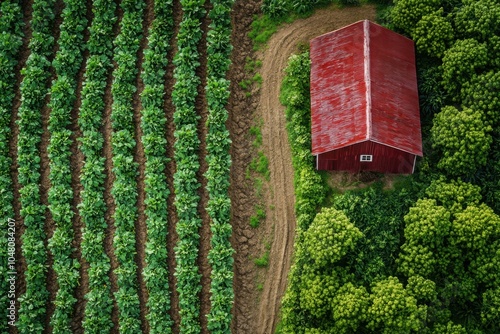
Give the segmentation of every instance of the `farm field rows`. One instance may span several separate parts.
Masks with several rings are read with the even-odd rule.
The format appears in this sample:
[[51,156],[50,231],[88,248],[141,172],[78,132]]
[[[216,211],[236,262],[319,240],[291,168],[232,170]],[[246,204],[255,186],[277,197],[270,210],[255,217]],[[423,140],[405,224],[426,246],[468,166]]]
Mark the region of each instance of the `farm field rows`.
[[[251,112],[240,123],[245,131],[234,133],[232,107],[246,102],[229,98],[231,89],[238,97],[239,86],[230,82],[236,73],[243,71],[244,62],[231,65],[231,59],[244,59],[251,46],[247,36],[250,21],[238,20],[239,35],[232,33],[234,18],[258,7],[247,7],[232,0],[118,1],[86,0],[10,0],[1,3],[0,26],[3,32],[0,111],[2,214],[2,242],[8,240],[7,222],[15,220],[15,259],[16,285],[15,298],[2,294],[1,305],[6,319],[10,302],[15,300],[16,326],[2,320],[0,331],[12,333],[170,333],[227,333],[238,330],[240,314],[233,306],[237,301],[233,289],[241,286],[240,273],[234,271],[234,247],[233,226],[247,223],[246,204],[231,200],[235,193],[245,192],[251,196],[251,190],[243,184],[235,189],[230,183],[246,164],[247,155],[230,154],[235,145],[246,145]],[[2,253],[2,289],[8,291],[7,248]],[[233,53],[232,39],[246,44]],[[243,218],[231,218],[241,212]]]

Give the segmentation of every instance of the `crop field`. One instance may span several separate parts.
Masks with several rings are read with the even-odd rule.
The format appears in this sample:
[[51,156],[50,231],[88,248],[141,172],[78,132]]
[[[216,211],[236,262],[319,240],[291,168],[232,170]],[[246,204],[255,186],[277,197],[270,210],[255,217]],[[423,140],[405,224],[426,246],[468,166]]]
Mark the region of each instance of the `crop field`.
[[[248,101],[230,98],[230,92],[240,89],[229,80],[243,70],[244,60],[251,44],[246,34],[253,14],[244,13],[259,6],[245,8],[231,0],[211,1],[197,0],[159,1],[49,0],[17,1],[2,1],[0,21],[1,39],[0,159],[1,165],[2,263],[1,332],[20,333],[228,333],[239,325],[233,307],[240,282],[234,273],[235,250],[230,241],[239,233],[239,223],[249,224],[242,205],[241,218],[233,218],[231,196],[236,190],[229,185],[249,155],[229,154],[234,144],[245,145],[251,114],[238,122],[241,131],[236,136],[231,125],[236,122],[228,109],[234,110]],[[234,21],[241,34],[231,37]],[[238,193],[251,191],[243,184],[238,187]],[[233,53],[232,38],[237,40],[238,52]],[[249,19],[236,20],[241,13]],[[7,279],[14,275],[12,284]]]

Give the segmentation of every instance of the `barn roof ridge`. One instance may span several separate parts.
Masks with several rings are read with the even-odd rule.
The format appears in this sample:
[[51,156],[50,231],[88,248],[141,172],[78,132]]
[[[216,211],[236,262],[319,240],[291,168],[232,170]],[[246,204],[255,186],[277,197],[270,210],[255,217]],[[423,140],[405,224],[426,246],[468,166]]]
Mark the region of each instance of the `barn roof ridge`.
[[319,36],[311,40],[311,103],[313,154],[317,155],[368,140],[409,153],[422,156],[422,149],[414,51],[414,44],[412,40],[368,20],[361,20],[339,29]]

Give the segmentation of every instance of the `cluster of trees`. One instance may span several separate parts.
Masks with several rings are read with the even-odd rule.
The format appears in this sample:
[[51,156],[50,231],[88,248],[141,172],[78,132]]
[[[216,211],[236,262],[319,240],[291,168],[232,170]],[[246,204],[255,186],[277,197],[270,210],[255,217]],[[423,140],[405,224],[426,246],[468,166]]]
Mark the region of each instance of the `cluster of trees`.
[[117,19],[115,15],[116,6],[114,2],[109,2],[105,0],[93,0],[92,7],[94,17],[89,28],[90,34],[87,44],[89,54],[86,64],[83,83],[78,121],[82,136],[78,139],[80,143],[79,147],[83,155],[84,161],[80,176],[80,181],[82,185],[81,195],[81,201],[78,205],[79,213],[83,223],[81,247],[82,256],[89,265],[87,272],[88,278],[88,291],[85,296],[86,300],[83,323],[84,330],[92,333],[109,332],[113,326],[111,315],[113,304],[109,274],[111,269],[110,260],[104,249],[104,242],[107,225],[105,218],[107,208],[104,200],[105,160],[103,156],[104,137],[100,131],[103,121],[103,115],[105,106],[104,99],[107,78],[112,68],[111,60],[113,49],[113,27]]
[[164,103],[164,84],[166,68],[168,62],[167,57],[170,50],[169,43],[174,31],[173,12],[172,1],[154,0],[154,18],[148,36],[148,47],[144,52],[144,58],[141,76],[144,86],[141,96],[141,122],[142,136],[141,140],[144,148],[145,165],[144,174],[145,210],[147,233],[147,239],[145,247],[145,266],[142,273],[148,290],[147,311],[146,317],[151,334],[171,333],[172,320],[169,314],[170,306],[169,275],[167,257],[167,239],[168,221],[167,200],[169,193],[165,171],[168,160],[166,150],[167,146],[166,135],[166,119],[163,107]]
[[[0,244],[5,246],[0,249],[0,289],[5,292],[0,296],[0,307],[2,310],[2,316],[7,319],[9,300],[8,296],[9,286],[7,274],[8,270],[8,219],[14,219],[12,182],[10,171],[12,160],[9,155],[9,143],[12,133],[10,125],[11,123],[11,111],[14,94],[16,56],[22,44],[22,39],[23,35],[22,28],[23,21],[22,19],[21,8],[17,0],[5,1],[0,4],[0,30],[2,33],[0,36],[0,57],[1,61],[0,80],[0,89],[2,93],[0,97],[0,189],[3,189],[0,193]],[[7,321],[3,321],[0,325],[0,331],[4,332],[7,331]]]
[[[499,113],[500,71],[498,52],[500,45],[500,4],[499,0],[455,1],[428,0],[424,1],[406,0],[396,1],[392,12],[390,25],[406,34],[415,40],[419,57],[421,77],[433,80],[421,80],[420,89],[425,92],[423,106],[431,105],[428,111],[433,119],[431,135],[432,145],[436,152],[437,166],[441,172],[451,177],[460,177],[471,179],[481,174],[490,174],[485,178],[492,177],[491,171],[485,172],[486,162],[491,159],[496,150],[491,147],[492,138],[498,138]],[[440,99],[431,99],[438,95]]]
[[77,74],[82,64],[83,58],[84,41],[83,30],[87,24],[85,3],[78,0],[65,0],[62,15],[62,20],[58,42],[58,50],[52,63],[57,77],[52,83],[50,90],[50,101],[48,106],[51,110],[48,129],[50,133],[50,138],[48,147],[49,165],[50,172],[49,176],[51,187],[48,193],[48,206],[56,228],[48,243],[48,247],[53,256],[53,268],[57,278],[58,288],[54,302],[55,310],[51,317],[51,325],[54,331],[60,333],[72,333],[70,325],[76,300],[73,293],[79,282],[80,275],[78,269],[80,265],[77,259],[72,257],[74,251],[73,242],[74,238],[73,223],[73,210],[72,205],[74,197],[71,182],[71,165],[70,161],[72,140],[71,138],[72,132],[68,127],[71,122],[71,115],[76,97]]
[[[430,145],[426,147],[426,157],[415,175],[407,178],[390,192],[376,186],[354,192],[332,195],[328,198],[329,208],[318,209],[322,204],[321,178],[317,184],[319,197],[313,195],[303,198],[304,182],[300,176],[312,171],[308,179],[312,185],[319,176],[313,169],[310,159],[308,88],[308,54],[291,57],[282,88],[295,169],[296,209],[298,226],[294,259],[289,277],[289,283],[282,305],[281,324],[277,332],[288,333],[497,333],[500,320],[500,268],[500,218],[494,202],[498,193],[498,145],[495,141],[498,136],[498,60],[493,56],[498,47],[499,1],[425,1],[398,0],[390,13],[392,27],[415,38],[416,43],[425,138],[430,138]],[[321,199],[313,204],[305,199]]]
[[49,90],[50,69],[51,63],[49,59],[53,54],[54,39],[52,30],[55,17],[54,10],[55,0],[35,0],[33,4],[33,10],[31,22],[32,37],[29,43],[30,54],[22,71],[23,79],[20,87],[21,99],[21,104],[19,108],[17,124],[19,129],[18,144],[18,181],[20,186],[19,199],[21,206],[20,212],[26,228],[22,236],[22,253],[26,262],[26,269],[24,273],[26,280],[26,292],[19,298],[20,302],[18,328],[21,332],[40,332],[44,329],[45,317],[45,311],[49,296],[46,285],[47,262],[47,248],[44,243],[47,237],[44,230],[45,216],[45,206],[41,203],[40,184],[40,145],[42,133],[42,109],[44,105],[44,100]]

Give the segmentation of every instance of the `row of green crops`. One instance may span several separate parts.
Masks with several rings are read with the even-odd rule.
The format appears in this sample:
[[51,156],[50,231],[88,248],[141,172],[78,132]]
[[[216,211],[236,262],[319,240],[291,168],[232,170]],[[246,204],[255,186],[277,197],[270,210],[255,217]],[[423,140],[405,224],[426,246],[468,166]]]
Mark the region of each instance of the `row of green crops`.
[[[2,93],[0,96],[0,243],[3,247],[0,250],[0,288],[3,292],[0,296],[0,307],[2,310],[3,319],[7,319],[7,310],[9,306],[8,292],[10,288],[7,279],[9,250],[7,246],[12,237],[9,236],[8,219],[14,218],[12,181],[10,171],[12,160],[9,155],[9,142],[11,138],[11,130],[10,126],[11,118],[11,110],[14,93],[15,74],[14,69],[17,63],[16,56],[22,44],[22,18],[21,9],[18,1],[5,1],[0,6],[0,30],[3,34],[0,34],[0,90]],[[7,331],[7,321],[2,321],[0,325],[0,331],[4,332]]]
[[105,161],[102,155],[104,138],[100,131],[102,123],[105,105],[103,99],[106,87],[106,82],[111,66],[113,31],[113,26],[116,20],[115,13],[115,3],[104,0],[94,0],[92,5],[94,16],[90,29],[90,36],[88,42],[89,57],[86,63],[83,86],[81,94],[82,98],[78,122],[83,136],[79,138],[80,148],[84,157],[84,163],[80,176],[80,181],[82,185],[81,200],[78,206],[80,215],[84,225],[81,246],[82,256],[89,265],[88,270],[88,291],[85,296],[86,303],[85,307],[83,325],[84,330],[89,333],[101,333],[108,332],[112,329],[111,313],[113,306],[113,300],[111,295],[109,274],[110,268],[110,260],[104,250],[104,243],[107,224],[105,220],[106,206],[104,201]]
[[145,159],[145,178],[144,182],[145,200],[145,209],[147,232],[147,241],[145,247],[145,261],[146,265],[143,271],[143,275],[148,292],[147,306],[148,310],[146,317],[148,321],[151,333],[171,333],[172,320],[169,315],[170,305],[170,294],[168,288],[167,242],[167,221],[168,217],[167,200],[169,193],[165,171],[168,160],[166,153],[166,120],[163,106],[165,69],[167,65],[167,54],[169,50],[169,42],[173,34],[173,14],[172,1],[155,0],[154,5],[155,18],[149,31],[148,42],[148,48],[144,52],[143,70],[141,76],[144,84],[144,88],[141,94],[142,114],[141,121],[142,137]]
[[51,321],[53,331],[59,333],[71,333],[70,324],[76,299],[73,294],[74,290],[79,282],[79,263],[77,259],[71,258],[74,248],[72,247],[74,236],[72,221],[73,213],[71,205],[74,196],[71,183],[70,148],[72,143],[71,136],[72,132],[68,127],[71,122],[71,112],[76,98],[77,74],[83,61],[82,52],[84,48],[83,33],[84,28],[87,24],[86,13],[86,3],[79,0],[66,0],[64,9],[62,13],[63,22],[60,26],[59,48],[53,63],[57,78],[51,85],[49,106],[51,110],[49,121],[50,142],[48,148],[51,187],[48,193],[49,208],[56,228],[53,235],[48,244],[49,249],[53,256],[53,268],[57,277],[58,289],[54,302],[55,308]]
[[111,193],[114,199],[115,209],[113,217],[116,230],[113,240],[114,252],[118,261],[118,267],[115,271],[117,279],[118,290],[115,295],[119,313],[119,325],[121,333],[140,333],[140,306],[138,293],[137,270],[135,259],[136,250],[135,229],[135,222],[137,218],[137,189],[138,163],[133,161],[136,144],[134,136],[135,130],[133,115],[133,96],[136,91],[137,61],[137,53],[139,49],[142,32],[142,24],[137,24],[143,20],[144,2],[133,0],[123,0],[120,5],[123,11],[123,17],[120,23],[120,33],[115,39],[114,61],[116,62],[116,67],[113,73],[112,93],[113,99],[111,118],[113,131],[111,140],[113,157],[113,171],[115,178],[112,186]]
[[232,48],[230,41],[231,29],[231,22],[230,11],[234,0],[211,1],[213,6],[209,14],[211,22],[207,36],[207,78],[206,95],[208,104],[207,135],[207,153],[206,158],[208,169],[205,175],[207,179],[207,189],[209,196],[207,211],[211,220],[211,229],[212,233],[211,246],[208,257],[211,268],[211,308],[208,317],[208,329],[213,333],[230,333],[231,312],[234,299],[233,284],[233,249],[229,240],[232,230],[230,222],[230,209],[231,203],[228,192],[231,160],[229,152],[231,140],[225,124],[229,114],[225,108],[229,97],[229,90],[230,82],[225,78],[230,64],[229,58]]
[[36,332],[41,332],[44,326],[48,296],[46,285],[47,261],[47,250],[45,244],[46,235],[44,229],[46,207],[41,203],[40,188],[40,146],[42,131],[42,120],[41,116],[50,76],[49,71],[51,64],[48,58],[52,55],[54,40],[52,29],[54,22],[54,0],[34,0],[31,23],[32,37],[29,43],[29,48],[31,52],[21,73],[24,76],[20,87],[21,97],[21,104],[19,108],[17,124],[19,128],[18,145],[18,179],[20,191],[21,216],[26,228],[22,236],[22,252],[26,262],[26,269],[24,273],[26,281],[26,291],[19,299],[20,303],[18,329],[21,333]]
[[174,77],[176,81],[172,94],[172,100],[175,107],[174,118],[175,129],[174,134],[176,141],[174,145],[175,150],[174,157],[176,164],[176,171],[174,175],[175,204],[177,211],[178,220],[176,230],[179,240],[175,247],[177,288],[179,294],[180,332],[185,333],[199,333],[201,329],[199,317],[200,311],[200,303],[199,294],[201,290],[201,276],[198,270],[197,262],[199,245],[199,229],[201,225],[201,221],[198,211],[198,206],[200,199],[198,192],[200,185],[197,176],[200,165],[198,154],[200,143],[197,132],[197,128],[200,117],[195,110],[195,101],[198,94],[197,89],[200,83],[200,79],[195,73],[200,64],[200,57],[197,48],[202,36],[201,19],[205,15],[204,0],[181,0],[183,16],[177,36],[178,51],[174,58]]

